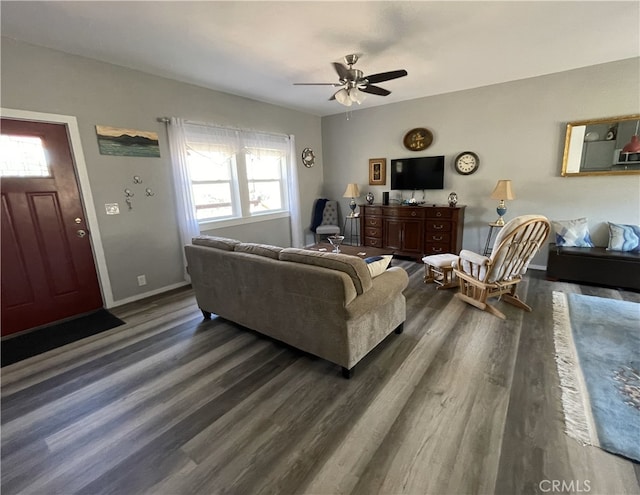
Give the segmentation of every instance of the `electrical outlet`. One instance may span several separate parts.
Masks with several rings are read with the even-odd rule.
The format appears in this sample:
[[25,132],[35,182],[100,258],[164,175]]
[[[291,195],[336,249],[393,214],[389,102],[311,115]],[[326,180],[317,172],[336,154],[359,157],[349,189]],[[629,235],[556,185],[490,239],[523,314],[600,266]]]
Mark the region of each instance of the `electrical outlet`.
[[146,277],[146,275],[139,275],[137,278],[138,284],[139,286],[143,286],[147,284]]

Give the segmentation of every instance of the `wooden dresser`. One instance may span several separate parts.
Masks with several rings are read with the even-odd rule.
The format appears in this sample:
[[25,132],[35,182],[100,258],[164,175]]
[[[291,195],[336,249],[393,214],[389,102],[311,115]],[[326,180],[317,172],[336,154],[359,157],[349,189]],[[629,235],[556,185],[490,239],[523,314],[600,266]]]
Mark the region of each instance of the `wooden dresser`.
[[394,250],[396,254],[415,258],[419,261],[426,255],[449,253],[458,254],[462,247],[465,206],[452,207],[441,205],[416,206],[394,205],[385,206],[384,205],[360,205],[360,230],[363,245]]

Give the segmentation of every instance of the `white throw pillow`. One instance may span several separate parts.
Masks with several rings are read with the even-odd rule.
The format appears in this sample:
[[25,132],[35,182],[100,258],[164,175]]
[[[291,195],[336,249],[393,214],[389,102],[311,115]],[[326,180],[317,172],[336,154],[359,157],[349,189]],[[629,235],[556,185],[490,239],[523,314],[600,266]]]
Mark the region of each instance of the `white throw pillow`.
[[552,221],[555,232],[556,246],[575,247],[594,247],[588,228],[587,218],[581,218],[573,220],[568,220]]
[[609,233],[610,235],[607,249],[611,250],[627,252],[640,252],[640,225],[635,225],[617,224],[609,222]]
[[368,268],[372,278],[374,278],[382,274],[386,270],[390,263],[393,257],[392,255],[385,255],[381,256],[376,256],[365,258],[364,260],[367,264],[367,268]]

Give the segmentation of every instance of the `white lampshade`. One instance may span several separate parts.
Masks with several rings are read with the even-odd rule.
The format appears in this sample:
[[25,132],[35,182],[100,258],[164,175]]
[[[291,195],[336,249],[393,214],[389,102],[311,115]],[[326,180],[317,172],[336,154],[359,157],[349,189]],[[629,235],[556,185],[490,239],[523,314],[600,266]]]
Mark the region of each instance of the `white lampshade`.
[[347,90],[344,88],[335,93],[335,99],[341,104],[345,106],[351,106],[353,102],[352,101]]
[[511,200],[515,199],[515,195],[513,192],[511,184],[511,180],[498,180],[497,184],[494,189],[491,195],[491,199],[506,200]]
[[364,101],[366,97],[366,93],[364,93],[357,88],[358,87],[354,87],[349,90],[349,96],[351,100],[359,104],[360,104]]
[[360,196],[360,193],[358,185],[354,183],[350,183],[347,187],[344,194],[343,193],[343,197],[355,198]]

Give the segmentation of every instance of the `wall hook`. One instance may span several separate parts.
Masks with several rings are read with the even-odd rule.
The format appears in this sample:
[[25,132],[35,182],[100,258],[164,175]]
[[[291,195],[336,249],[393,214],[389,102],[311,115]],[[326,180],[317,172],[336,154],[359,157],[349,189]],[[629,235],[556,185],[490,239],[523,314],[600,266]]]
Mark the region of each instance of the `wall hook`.
[[136,176],[133,177],[133,183],[136,184],[141,184],[143,182],[141,178],[141,177],[136,175]]
[[130,189],[126,188],[125,190],[124,188],[125,200],[125,201],[128,206],[129,210],[132,210],[132,202],[131,198],[135,195]]
[[152,190],[151,188],[146,188],[145,191],[146,196],[154,196],[155,194]]

